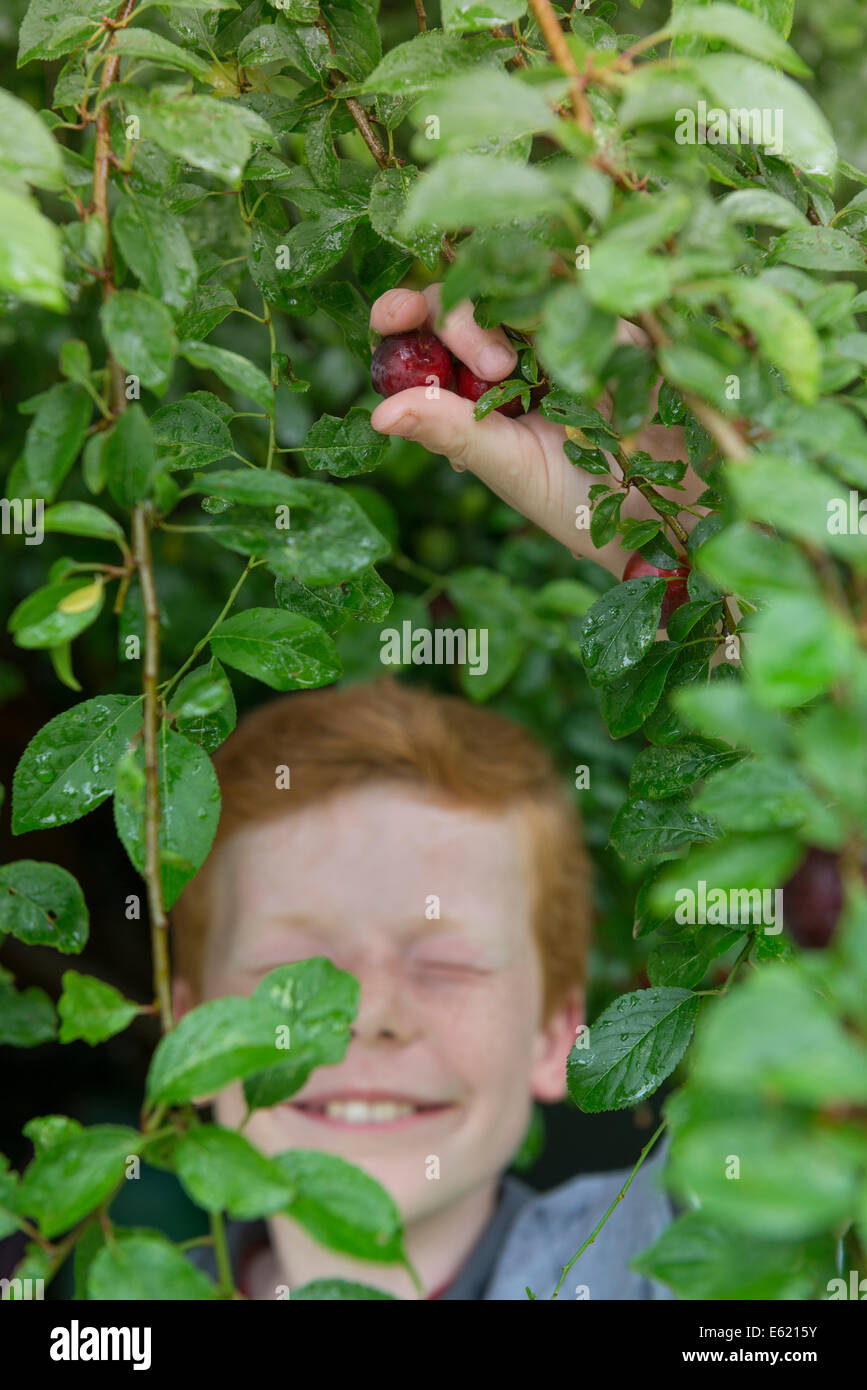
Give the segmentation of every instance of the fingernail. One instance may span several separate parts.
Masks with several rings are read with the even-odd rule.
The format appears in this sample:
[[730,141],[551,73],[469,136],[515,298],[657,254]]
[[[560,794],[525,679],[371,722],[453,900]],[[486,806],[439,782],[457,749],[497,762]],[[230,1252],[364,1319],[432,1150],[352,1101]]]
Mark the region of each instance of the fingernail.
[[515,359],[513,353],[501,346],[490,344],[482,349],[479,355],[479,366],[484,377],[490,379],[501,377],[512,368]]

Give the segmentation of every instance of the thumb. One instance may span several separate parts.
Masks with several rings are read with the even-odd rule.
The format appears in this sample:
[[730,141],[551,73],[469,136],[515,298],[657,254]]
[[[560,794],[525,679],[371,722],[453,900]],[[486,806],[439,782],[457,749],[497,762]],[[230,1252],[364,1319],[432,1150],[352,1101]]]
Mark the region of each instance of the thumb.
[[483,477],[497,471],[496,462],[515,447],[515,423],[494,410],[482,420],[474,419],[474,402],[447,391],[440,391],[436,398],[429,398],[425,387],[413,387],[388,398],[378,405],[371,416],[371,424],[377,431],[417,441],[432,453],[444,455],[459,469],[469,469]]

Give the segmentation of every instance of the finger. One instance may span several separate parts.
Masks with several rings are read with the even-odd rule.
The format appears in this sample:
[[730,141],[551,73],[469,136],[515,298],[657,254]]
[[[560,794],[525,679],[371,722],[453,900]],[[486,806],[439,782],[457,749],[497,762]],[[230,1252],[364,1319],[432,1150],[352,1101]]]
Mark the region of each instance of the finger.
[[441,313],[440,284],[434,284],[422,292],[429,309],[427,323],[453,354],[463,362],[480,378],[491,381],[501,380],[511,372],[517,363],[517,354],[502,328],[484,329],[475,322],[473,303],[465,299],[447,313],[440,324]]
[[372,329],[383,336],[410,331],[420,327],[426,322],[429,311],[428,303],[422,292],[397,288],[388,291],[378,297],[371,308],[370,321]]
[[441,392],[438,399],[429,399],[423,386],[398,393],[377,406],[370,419],[375,430],[417,441],[431,452],[445,455],[455,467],[469,469],[508,504],[573,549],[576,543],[575,504],[586,501],[586,478],[566,460],[562,447],[562,429],[540,417],[534,421],[512,420],[494,411],[481,420],[474,419],[473,403],[450,392]]

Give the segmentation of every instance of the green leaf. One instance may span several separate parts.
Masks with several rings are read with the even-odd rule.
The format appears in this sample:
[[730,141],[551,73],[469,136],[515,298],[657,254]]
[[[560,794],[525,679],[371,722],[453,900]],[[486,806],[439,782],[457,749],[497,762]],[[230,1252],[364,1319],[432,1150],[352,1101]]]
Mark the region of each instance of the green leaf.
[[712,821],[706,817],[693,811],[688,800],[679,796],[660,800],[641,798],[627,801],[618,813],[611,826],[610,843],[624,859],[641,861],[697,841],[715,839],[717,832]]
[[848,622],[819,597],[806,594],[781,594],[775,596],[766,609],[752,617],[749,644],[748,683],[758,702],[767,708],[792,708],[802,705],[846,677],[852,668],[856,649],[854,633]]
[[781,591],[808,592],[815,589],[817,582],[810,564],[796,546],[745,522],[734,523],[701,545],[694,555],[694,563],[717,584],[724,589],[751,599],[771,597]]
[[867,267],[867,256],[863,247],[845,232],[837,228],[821,226],[811,226],[807,228],[796,228],[786,232],[774,243],[769,261],[773,263],[781,261],[807,269],[826,271],[854,270],[863,272]]
[[292,1290],[292,1301],[333,1301],[394,1300],[396,1296],[365,1285],[341,1279],[321,1279],[309,1282],[297,1289]]
[[846,1031],[831,1005],[785,964],[774,963],[750,975],[737,990],[726,996],[705,1018],[696,1035],[691,1082],[709,1090],[762,1097],[772,1094],[799,1105],[832,1106],[867,1102],[867,1048],[862,1040]]
[[[767,1113],[739,1119],[730,1115],[689,1127],[672,1139],[667,1177],[675,1191],[699,1200],[706,1215],[734,1231],[758,1239],[791,1240],[821,1234],[850,1218],[857,1189],[857,1169],[842,1136],[810,1130],[804,1121],[787,1114]],[[729,1177],[731,1157],[739,1159],[739,1178],[735,1182]]]
[[18,1190],[18,1205],[21,1212],[36,1219],[43,1236],[50,1239],[68,1229],[102,1202],[123,1181],[126,1158],[139,1152],[143,1137],[137,1130],[115,1125],[96,1125],[62,1139],[34,1158],[25,1173]]
[[101,1042],[125,1029],[140,1010],[137,1004],[124,998],[114,987],[96,978],[73,971],[66,971],[62,978],[63,992],[57,1006],[61,1022],[59,1041],[65,1043],[81,1038],[92,1045]]
[[24,465],[27,478],[35,494],[48,502],[53,499],[77,457],[83,443],[92,412],[92,403],[88,393],[75,383],[63,382],[55,385],[40,396],[38,406],[27,432],[24,449]]
[[[686,792],[699,780],[718,770],[739,762],[742,755],[721,743],[689,738],[672,745],[646,747],[635,757],[630,774],[630,792],[637,797],[663,798]],[[713,815],[709,807],[706,814]]]
[[122,546],[125,540],[123,529],[117,521],[104,511],[90,504],[82,502],[57,503],[44,512],[43,525],[45,531],[79,535],[114,541]]
[[60,235],[53,223],[41,213],[31,199],[9,189],[0,188],[0,223],[3,227],[3,236],[0,240],[0,289],[23,301],[63,313],[67,307],[63,269],[63,256]]
[[89,1300],[134,1301],[173,1301],[212,1300],[218,1297],[217,1287],[184,1256],[182,1252],[161,1234],[129,1236],[115,1241],[113,1247],[106,1243],[93,1259],[87,1285],[87,1296]]
[[765,188],[737,189],[722,199],[719,205],[721,210],[731,222],[765,225],[781,228],[786,230],[795,227],[806,227],[810,225],[806,216],[796,205],[780,194]]
[[[35,987],[16,991],[10,981],[3,978],[4,972],[0,976],[0,1045],[20,1047],[32,1047],[55,1039],[57,1027],[54,1006],[43,990]],[[0,1172],[0,1237],[6,1234],[2,1204],[3,1174]],[[0,924],[2,924],[2,905],[0,905]],[[0,870],[0,886],[2,882],[3,870]]]
[[726,1223],[713,1222],[703,1211],[688,1211],[665,1229],[653,1245],[632,1261],[630,1267],[641,1275],[666,1282],[681,1300],[760,1300],[807,1299],[815,1296],[812,1280],[798,1265],[799,1250],[796,1246],[757,1241],[753,1234],[734,1233]]
[[179,732],[191,737],[190,728],[195,728],[198,735],[193,740],[207,747],[202,735],[206,729],[218,728],[222,735],[218,742],[222,741],[235,726],[235,705],[231,687],[219,662],[213,658],[209,663],[187,674],[176,688],[170,703],[170,711],[175,717]]
[[462,34],[512,23],[527,12],[527,0],[442,0],[442,20],[444,30],[448,33]]
[[726,480],[743,515],[764,525],[772,525],[797,539],[808,541],[822,550],[828,550],[862,569],[867,562],[861,535],[839,533],[832,528],[841,490],[829,476],[813,466],[780,456],[762,453],[751,458],[749,463],[727,463],[724,468]]
[[279,1029],[285,1026],[285,1020],[277,1010],[260,1000],[236,997],[224,997],[203,1003],[183,1016],[173,1030],[163,1036],[154,1052],[147,1078],[146,1095],[151,1104],[189,1101],[218,1090],[230,1082],[271,1066],[279,1056]]
[[89,926],[89,916],[81,889],[73,876],[57,865],[24,860],[0,867],[0,930],[30,945],[47,945],[64,953],[79,953],[87,941]]
[[[558,121],[548,100],[562,100],[568,88],[564,79],[553,80],[546,90],[513,79],[501,70],[489,69],[454,75],[428,93],[424,108],[417,106],[411,116],[420,133],[412,145],[420,158],[428,159],[434,150],[438,156],[469,150],[496,155],[505,152],[510,144],[532,135],[554,131]],[[439,123],[435,142],[427,138],[428,112],[436,114]]]
[[56,190],[63,186],[64,180],[60,147],[39,115],[25,102],[5,91],[0,91],[0,174],[10,185],[19,180],[42,188]]
[[672,262],[666,258],[652,255],[637,249],[625,248],[619,239],[612,238],[610,243],[604,238],[592,247],[587,269],[582,272],[582,282],[588,298],[600,309],[612,314],[636,314],[651,308],[670,295],[674,280]]
[[653,987],[670,986],[684,988],[693,988],[701,982],[710,967],[711,959],[695,940],[687,942],[665,942],[649,954],[646,967],[648,980]]
[[214,372],[227,386],[254,401],[268,413],[272,410],[274,399],[274,390],[268,376],[246,358],[234,352],[195,340],[187,340],[180,343],[179,351],[194,367]]
[[537,345],[540,358],[549,373],[561,387],[580,396],[591,390],[594,382],[602,371],[615,345],[616,318],[594,307],[579,287],[571,284],[564,284],[552,291],[545,300],[543,321],[538,334]]
[[816,795],[791,765],[780,760],[763,757],[750,759],[719,771],[709,779],[694,800],[694,806],[701,813],[710,817],[728,831],[758,831],[799,826],[809,817]]
[[112,217],[112,235],[118,245],[126,263],[153,297],[174,309],[182,309],[195,291],[198,274],[198,267],[181,219],[165,210],[156,202],[138,195],[127,195],[120,200]]
[[661,31],[657,31],[660,39],[685,35],[695,35],[720,40],[737,49],[801,77],[811,77],[810,69],[778,33],[760,18],[740,5],[723,3],[679,5]]
[[244,167],[250,158],[254,140],[268,144],[274,143],[275,137],[268,124],[249,107],[242,107],[209,96],[178,94],[166,97],[154,90],[143,99],[127,98],[127,105],[132,114],[137,115],[149,139],[169,153],[233,186],[240,185]]
[[332,40],[336,66],[350,78],[362,79],[376,66],[382,55],[382,46],[375,11],[362,0],[321,0],[321,15],[328,25]]
[[223,620],[210,639],[211,649],[217,658],[279,691],[320,686],[334,681],[341,672],[340,660],[332,639],[314,622],[298,614],[279,609],[252,608]]
[[588,679],[593,686],[605,685],[621,676],[640,661],[652,644],[659,626],[661,606],[665,591],[665,581],[661,579],[638,578],[629,580],[614,587],[601,596],[587,614],[582,628],[581,653]]
[[738,277],[727,281],[726,292],[734,313],[753,333],[763,355],[783,372],[796,399],[809,403],[815,401],[821,387],[821,354],[818,338],[808,319],[778,290],[761,280]]
[[372,566],[340,584],[314,589],[297,580],[277,579],[275,586],[275,598],[280,607],[302,614],[316,622],[332,635],[351,621],[362,622],[380,622],[387,615],[395,596]]
[[327,69],[330,55],[326,36],[322,29],[313,24],[284,25],[279,21],[255,27],[242,37],[238,49],[238,59],[246,66],[261,66],[274,62],[292,66],[311,79],[315,79]]
[[619,738],[636,731],[651,715],[659,703],[668,674],[680,650],[674,642],[654,642],[646,656],[618,678],[605,686],[600,692],[600,711],[612,737]]
[[567,1083],[571,1097],[583,1112],[592,1113],[625,1108],[651,1095],[674,1068],[682,1056],[692,1034],[699,1002],[698,997],[687,990],[674,988],[656,988],[622,995],[603,1011],[591,1027],[589,1049],[574,1045],[567,1060]]
[[31,0],[20,27],[17,63],[19,68],[33,59],[49,60],[70,52],[98,32],[105,7],[99,0]]
[[295,1189],[295,1196],[285,1212],[323,1246],[357,1258],[385,1263],[404,1262],[402,1220],[394,1200],[379,1183],[359,1168],[336,1155],[312,1150],[293,1149],[276,1156],[274,1161]]
[[836,145],[829,124],[819,108],[801,87],[790,78],[751,58],[724,54],[714,54],[693,60],[692,67],[718,106],[726,110],[766,110],[775,114],[775,123],[779,128],[783,156],[806,174],[832,174],[837,157]]
[[809,775],[828,795],[858,816],[867,802],[867,759],[864,755],[864,723],[853,710],[837,703],[827,703],[810,708],[792,732],[801,762]]
[[[328,484],[286,477],[270,472],[275,487],[278,479],[286,488],[283,504],[292,499],[291,529],[288,535],[257,507],[237,507],[207,527],[207,534],[231,550],[264,557],[276,575],[301,581],[314,586],[332,584],[353,576],[391,553],[391,545],[376,528],[356,501],[347,491]],[[218,495],[224,490],[219,480],[227,475],[216,474]],[[203,481],[196,484],[198,490],[209,491],[208,484]],[[251,479],[254,470],[247,470],[245,476]]]
[[150,418],[160,466],[173,470],[184,468],[200,468],[221,460],[234,452],[234,443],[226,422],[193,396],[185,396],[180,400],[159,408]]
[[128,371],[139,377],[142,384],[160,395],[164,393],[170,378],[177,345],[171,314],[162,303],[141,292],[120,290],[111,296],[101,311],[103,330],[111,352]]
[[695,846],[685,858],[664,867],[649,893],[650,906],[661,915],[668,915],[701,898],[699,886],[704,881],[707,902],[715,890],[721,890],[727,895],[733,890],[739,893],[767,890],[782,882],[796,866],[802,856],[802,848],[789,832],[745,835],[729,835],[715,844]]
[[607,544],[616,535],[620,511],[626,494],[622,491],[616,491],[609,494],[599,500],[594,507],[590,527],[590,537],[595,547],[600,548]]
[[218,470],[205,474],[196,474],[190,485],[190,490],[234,503],[271,508],[282,506],[299,507],[306,510],[310,505],[310,494],[303,480],[298,480],[276,470],[256,469],[233,469],[229,470]]
[[357,980],[322,957],[314,957],[272,970],[254,991],[253,999],[278,1012],[284,1026],[285,1042],[284,1060],[276,1062],[266,1070],[246,1077],[244,1084],[245,1097],[249,1108],[269,1107],[287,1099],[302,1088],[314,1068],[343,1061],[350,1038],[350,1028],[358,1009],[359,987]]
[[[173,906],[184,887],[201,867],[212,845],[220,813],[220,789],[211,759],[202,748],[173,730],[163,721],[158,732],[158,767],[160,795],[159,849],[161,878],[166,909]],[[115,821],[118,834],[135,868],[144,875],[146,851],[144,750],[140,744],[134,752],[127,754],[119,769],[114,803]]]
[[310,467],[316,470],[326,470],[335,476],[343,477],[369,472],[378,466],[384,459],[389,447],[388,437],[377,432],[370,426],[370,411],[353,405],[342,418],[326,414],[311,426],[303,443],[304,456]]
[[462,71],[483,69],[497,66],[498,43],[487,35],[462,38],[430,30],[389,50],[363,84],[363,90],[398,96],[418,96],[434,88],[445,78]]
[[501,160],[482,155],[458,154],[443,157],[413,185],[400,226],[401,231],[408,234],[426,227],[454,228],[469,224],[478,227],[495,227],[515,219],[541,217],[560,210],[565,199],[540,167],[523,165],[511,160]]
[[182,69],[203,80],[209,80],[210,68],[209,64],[188,48],[182,48],[156,33],[140,28],[126,28],[118,31],[114,37],[114,51],[140,59],[151,60],[156,66]]
[[441,236],[435,228],[432,232],[404,233],[398,229],[406,206],[410,191],[418,177],[418,171],[412,164],[399,167],[389,167],[381,170],[371,185],[369,216],[372,227],[378,235],[394,245],[406,250],[423,261],[429,269],[435,268],[440,254]]
[[342,204],[326,208],[317,214],[310,214],[291,227],[279,232],[260,226],[251,245],[250,272],[256,282],[278,306],[292,312],[292,298],[286,299],[289,290],[306,286],[342,258],[365,209],[354,205]]
[[247,1221],[285,1210],[295,1195],[295,1186],[283,1172],[278,1159],[269,1159],[259,1152],[241,1134],[206,1123],[180,1136],[174,1151],[174,1166],[178,1177],[191,1199],[208,1212],[226,1211],[233,1219]]
[[155,443],[150,423],[141,406],[135,402],[123,412],[107,437],[103,448],[102,461],[108,487],[113,498],[120,506],[131,509],[140,502],[148,500],[158,468]]
[[86,701],[63,712],[43,726],[27,746],[15,771],[12,798],[12,829],[14,834],[49,828],[74,821],[103,802],[114,790],[117,764],[142,724],[141,697],[106,695]]
[[104,587],[101,577],[93,582],[84,575],[75,579],[49,585],[32,593],[16,607],[9,619],[9,629],[17,646],[28,649],[48,648],[68,641],[93,623],[102,609],[104,598]]
[[756,703],[750,691],[741,682],[717,681],[698,687],[680,689],[673,696],[674,704],[696,731],[710,738],[720,738],[734,745],[761,753],[785,752],[787,747],[786,728],[779,716],[763,709]]

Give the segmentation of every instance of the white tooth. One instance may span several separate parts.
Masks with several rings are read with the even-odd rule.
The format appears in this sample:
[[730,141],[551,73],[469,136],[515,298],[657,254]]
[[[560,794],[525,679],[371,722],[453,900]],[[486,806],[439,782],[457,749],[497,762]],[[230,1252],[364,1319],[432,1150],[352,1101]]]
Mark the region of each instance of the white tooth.
[[338,1118],[346,1122],[360,1124],[383,1123],[415,1113],[416,1107],[409,1104],[393,1102],[385,1102],[369,1103],[362,1100],[336,1100],[328,1103],[325,1107],[325,1112],[329,1117]]

